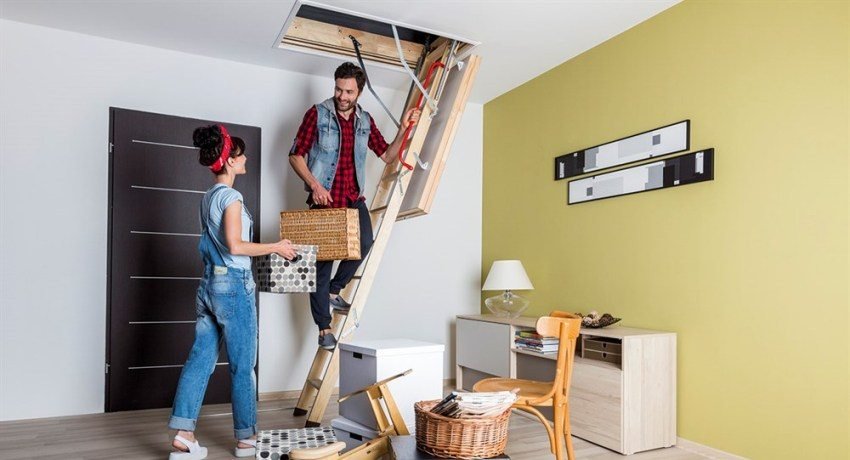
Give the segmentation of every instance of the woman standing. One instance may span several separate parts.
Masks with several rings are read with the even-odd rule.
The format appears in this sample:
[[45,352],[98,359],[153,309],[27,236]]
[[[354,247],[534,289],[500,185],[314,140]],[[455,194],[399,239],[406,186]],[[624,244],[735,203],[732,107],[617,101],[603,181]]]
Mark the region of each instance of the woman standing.
[[202,231],[199,248],[205,267],[196,298],[197,319],[194,344],[180,376],[169,428],[178,430],[172,445],[176,451],[170,454],[170,460],[187,460],[202,459],[207,456],[207,449],[199,444],[193,435],[208,382],[218,357],[219,343],[223,339],[227,347],[232,384],[232,401],[234,429],[237,444],[234,454],[238,457],[254,457],[256,448],[256,380],[254,372],[258,345],[258,328],[255,304],[255,285],[251,270],[251,257],[275,253],[289,260],[297,255],[288,239],[269,244],[252,243],[252,218],[245,206],[241,194],[232,187],[237,176],[246,173],[245,143],[242,139],[230,136],[223,124],[197,128],[193,134],[194,145],[200,149],[199,162],[215,173],[215,183],[204,195],[200,208]]

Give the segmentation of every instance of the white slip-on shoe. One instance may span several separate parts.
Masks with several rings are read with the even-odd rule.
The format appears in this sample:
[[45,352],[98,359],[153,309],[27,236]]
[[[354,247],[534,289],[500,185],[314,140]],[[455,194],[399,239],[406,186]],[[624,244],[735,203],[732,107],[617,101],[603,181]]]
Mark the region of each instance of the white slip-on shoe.
[[252,457],[256,456],[256,447],[257,439],[247,439],[243,440],[239,440],[238,443],[250,445],[253,447],[245,448],[241,448],[237,445],[234,449],[234,456],[240,458],[248,457]]
[[169,456],[169,460],[197,460],[206,459],[208,451],[206,447],[201,447],[198,441],[192,442],[177,434],[174,439],[186,446],[188,448],[188,452],[171,452]]

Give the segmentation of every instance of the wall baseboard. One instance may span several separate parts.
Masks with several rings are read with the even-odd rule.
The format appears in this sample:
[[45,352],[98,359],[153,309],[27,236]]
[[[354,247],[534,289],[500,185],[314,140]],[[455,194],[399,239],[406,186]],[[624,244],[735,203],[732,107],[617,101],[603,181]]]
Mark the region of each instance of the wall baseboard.
[[[300,397],[301,390],[286,390],[288,391],[269,392],[259,393],[259,401],[272,401],[279,400],[296,399]],[[446,389],[454,390],[456,383],[456,379],[444,379],[443,384],[443,388]],[[332,396],[339,396],[339,387],[335,387],[332,393]]]
[[[289,390],[287,391],[269,392],[259,393],[259,401],[274,401],[278,400],[299,399],[302,390]],[[331,395],[333,397],[338,396],[339,392],[339,388],[335,387]]]
[[689,452],[697,454],[710,459],[735,460],[747,460],[746,457],[742,457],[707,446],[679,437],[678,436],[676,447]]

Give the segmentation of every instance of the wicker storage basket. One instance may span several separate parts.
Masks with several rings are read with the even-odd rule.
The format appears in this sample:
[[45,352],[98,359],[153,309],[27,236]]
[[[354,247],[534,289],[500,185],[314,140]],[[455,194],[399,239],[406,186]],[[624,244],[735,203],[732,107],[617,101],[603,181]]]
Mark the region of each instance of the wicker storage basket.
[[463,459],[474,459],[495,457],[503,454],[507,443],[508,425],[511,409],[508,409],[500,415],[493,417],[471,418],[450,418],[429,412],[440,400],[422,401],[415,403],[416,429],[417,448],[433,456]]
[[330,209],[319,209],[281,212],[280,221],[280,235],[282,239],[289,239],[293,244],[310,245],[318,245],[317,261],[343,260],[356,260],[361,258],[360,249],[359,210],[347,208],[332,208]]

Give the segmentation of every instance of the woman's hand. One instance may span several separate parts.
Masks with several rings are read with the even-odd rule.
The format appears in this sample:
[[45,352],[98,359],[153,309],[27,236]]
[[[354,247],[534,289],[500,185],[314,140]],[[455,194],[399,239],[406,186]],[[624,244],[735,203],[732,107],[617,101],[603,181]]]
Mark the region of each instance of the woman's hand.
[[275,248],[275,253],[284,258],[288,260],[294,259],[298,255],[294,248],[290,240],[284,239],[274,244]]
[[242,205],[241,201],[235,201],[225,209],[224,218],[224,225],[226,241],[230,253],[234,255],[251,256],[251,257],[262,256],[275,253],[288,260],[294,260],[298,255],[290,240],[283,239],[275,243],[255,243],[248,241],[243,241],[241,234],[241,219]]

